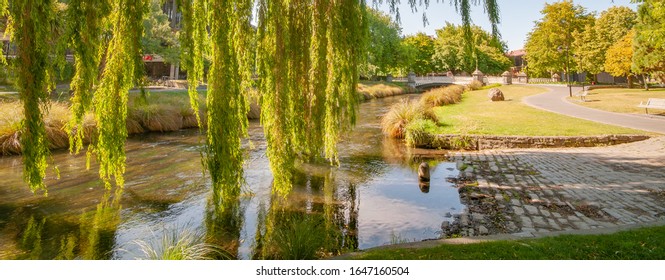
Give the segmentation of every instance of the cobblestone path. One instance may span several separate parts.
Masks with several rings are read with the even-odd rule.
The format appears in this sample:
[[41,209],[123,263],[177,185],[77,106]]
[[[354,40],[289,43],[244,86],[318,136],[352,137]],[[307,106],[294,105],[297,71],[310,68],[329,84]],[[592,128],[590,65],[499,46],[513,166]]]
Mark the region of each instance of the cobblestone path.
[[467,209],[460,215],[456,215],[453,223],[444,222],[442,228],[446,236],[472,236],[511,233],[518,236],[531,236],[535,233],[603,228],[609,228],[625,225],[665,221],[665,136],[640,142],[609,147],[591,148],[557,149],[488,150],[476,152],[456,152],[451,154],[451,160],[456,161],[459,167],[465,170],[457,180],[460,196]]

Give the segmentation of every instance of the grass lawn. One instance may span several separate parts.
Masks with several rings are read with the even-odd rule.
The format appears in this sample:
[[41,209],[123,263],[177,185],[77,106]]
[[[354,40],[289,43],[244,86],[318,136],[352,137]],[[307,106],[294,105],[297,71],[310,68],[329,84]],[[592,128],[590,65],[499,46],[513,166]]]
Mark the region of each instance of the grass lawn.
[[511,85],[498,87],[504,94],[506,101],[498,102],[491,102],[487,96],[488,90],[471,91],[464,93],[462,103],[440,107],[434,109],[439,119],[439,125],[435,127],[429,127],[427,132],[437,134],[497,135],[510,136],[583,136],[625,134],[653,135],[653,133],[593,122],[557,114],[533,108],[526,105],[520,101],[525,97],[545,92],[544,88],[525,86]]
[[[587,102],[580,102],[578,98],[570,98],[568,99],[576,104],[588,107],[601,110],[622,113],[646,114],[644,108],[636,107],[642,102],[646,103],[649,98],[658,98],[665,99],[665,89],[661,88],[651,89],[648,92],[641,88],[639,89],[611,88],[613,89],[598,89],[590,91],[588,96],[586,98]],[[665,110],[649,109],[649,114],[657,114],[665,116]]]
[[481,243],[452,245],[447,244],[432,248],[414,249],[377,249],[364,252],[353,258],[368,260],[396,259],[401,260],[660,260],[665,259],[665,226],[644,228],[604,235],[565,235],[535,239],[528,239],[509,241],[494,241]]

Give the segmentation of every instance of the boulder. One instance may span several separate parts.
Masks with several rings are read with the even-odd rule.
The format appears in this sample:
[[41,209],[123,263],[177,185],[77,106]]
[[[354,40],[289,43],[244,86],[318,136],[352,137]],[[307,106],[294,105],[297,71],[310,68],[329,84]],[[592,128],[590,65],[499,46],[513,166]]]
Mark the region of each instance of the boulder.
[[504,101],[505,99],[503,94],[501,90],[497,88],[491,88],[488,94],[488,98],[492,99],[490,100],[493,101]]

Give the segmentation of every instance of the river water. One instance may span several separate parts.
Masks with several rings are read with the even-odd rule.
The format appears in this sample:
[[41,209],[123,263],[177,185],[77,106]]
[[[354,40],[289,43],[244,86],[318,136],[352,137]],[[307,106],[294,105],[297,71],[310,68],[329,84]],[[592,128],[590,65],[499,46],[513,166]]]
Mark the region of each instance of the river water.
[[[372,100],[361,104],[357,127],[340,142],[340,166],[304,165],[299,168],[293,190],[285,197],[271,195],[272,177],[265,151],[263,132],[258,122],[250,124],[250,143],[246,143],[245,184],[240,198],[233,201],[221,200],[213,194],[209,179],[201,171],[201,144],[203,139],[196,129],[164,134],[149,134],[129,139],[126,146],[127,156],[126,186],[118,190],[105,190],[97,175],[95,163],[86,171],[86,154],[72,156],[65,151],[53,152],[52,161],[61,176],[57,179],[55,169],[49,169],[47,176],[48,196],[31,193],[21,179],[22,165],[20,157],[0,157],[0,259],[133,259],[148,258],[143,247],[159,248],[168,237],[195,236],[220,247],[226,258],[254,259],[310,258],[321,257],[388,244],[438,238],[441,224],[463,210],[457,191],[445,178],[459,175],[454,164],[446,161],[445,154],[440,152],[408,150],[401,142],[383,137],[380,128],[380,117],[398,100],[417,96],[403,96]],[[428,188],[418,184],[417,167],[423,160],[431,165],[432,179]]]

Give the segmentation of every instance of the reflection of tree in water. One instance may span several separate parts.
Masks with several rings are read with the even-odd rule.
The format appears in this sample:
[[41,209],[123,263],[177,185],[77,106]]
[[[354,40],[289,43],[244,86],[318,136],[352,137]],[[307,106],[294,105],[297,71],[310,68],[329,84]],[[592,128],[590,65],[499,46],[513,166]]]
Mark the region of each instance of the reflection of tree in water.
[[113,257],[115,232],[120,221],[120,198],[122,194],[122,188],[114,192],[110,190],[105,191],[94,212],[84,212],[78,220],[78,224],[73,223],[70,217],[59,215],[42,216],[39,212],[19,209],[15,213],[13,221],[28,221],[24,224],[18,223],[14,225],[21,230],[17,237],[17,244],[22,254],[17,254],[15,258],[24,259],[109,259]]
[[240,245],[241,231],[243,224],[243,217],[244,209],[241,207],[240,194],[237,187],[229,189],[218,185],[214,186],[207,205],[205,221],[206,231],[206,242],[213,244],[221,244],[223,251],[229,254],[234,258],[238,258],[238,250]]
[[81,220],[81,235],[79,244],[81,249],[81,257],[84,259],[94,259],[98,260],[111,259],[115,241],[114,237],[120,220],[120,214],[121,206],[120,201],[123,192],[123,188],[117,188],[113,196],[111,190],[107,190],[104,194],[94,213],[87,213],[82,215]]
[[253,259],[314,259],[334,255],[357,248],[357,216],[356,191],[355,186],[351,185],[345,189],[338,188],[331,171],[322,176],[299,174],[296,178],[292,192],[285,196],[273,195],[270,200],[268,208],[264,205],[260,207],[253,255]]

